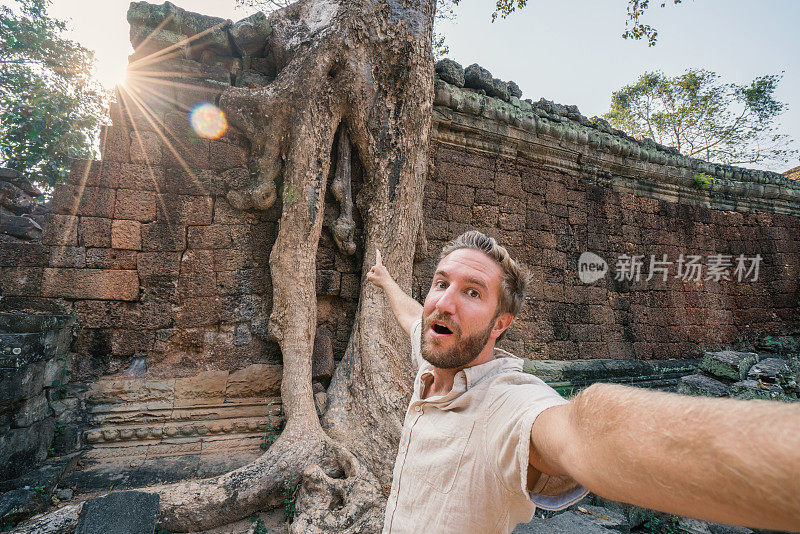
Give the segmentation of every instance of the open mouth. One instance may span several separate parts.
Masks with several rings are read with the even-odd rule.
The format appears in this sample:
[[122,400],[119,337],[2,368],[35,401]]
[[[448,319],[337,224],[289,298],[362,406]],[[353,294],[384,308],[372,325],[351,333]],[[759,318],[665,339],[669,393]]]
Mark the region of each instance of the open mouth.
[[440,335],[448,335],[453,333],[451,329],[450,329],[446,326],[440,323],[434,323],[432,326],[432,330],[436,333]]

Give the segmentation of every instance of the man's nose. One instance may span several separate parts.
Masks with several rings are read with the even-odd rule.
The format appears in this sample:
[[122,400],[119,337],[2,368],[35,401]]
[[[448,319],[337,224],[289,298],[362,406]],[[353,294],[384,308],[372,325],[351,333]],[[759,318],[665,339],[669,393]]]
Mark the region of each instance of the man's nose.
[[455,295],[452,286],[449,286],[444,292],[441,296],[436,303],[436,308],[438,311],[452,315],[455,313]]

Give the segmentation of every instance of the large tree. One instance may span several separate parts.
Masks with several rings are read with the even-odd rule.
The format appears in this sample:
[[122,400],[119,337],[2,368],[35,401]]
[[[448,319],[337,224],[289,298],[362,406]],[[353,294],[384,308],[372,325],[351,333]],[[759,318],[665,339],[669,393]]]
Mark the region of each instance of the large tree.
[[723,83],[716,73],[700,69],[689,69],[683,74],[671,77],[661,72],[645,72],[636,82],[612,93],[611,110],[604,117],[614,126],[636,136],[650,138],[661,144],[674,147],[686,156],[701,158],[709,161],[732,164],[785,163],[796,153],[789,148],[790,139],[778,131],[777,119],[786,106],[774,97],[781,75],[769,75],[758,77],[746,84]]
[[11,7],[7,5],[0,6],[0,163],[26,174],[43,186],[51,186],[67,176],[71,158],[89,158],[93,156],[93,143],[103,115],[105,98],[102,89],[93,76],[94,61],[92,53],[77,43],[64,38],[65,22],[49,17],[47,9],[52,0],[15,0]]
[[[341,250],[353,252],[353,197],[350,185],[354,157],[363,171],[363,186],[355,201],[363,223],[363,272],[368,270],[379,249],[391,274],[406,291],[410,290],[414,252],[425,241],[421,229],[422,195],[427,172],[433,93],[432,28],[437,0],[302,0],[269,13],[269,57],[274,58],[277,77],[263,88],[227,88],[219,101],[232,124],[250,139],[257,183],[249,189],[229,192],[228,199],[242,209],[266,209],[282,195],[282,210],[277,237],[269,258],[273,297],[269,334],[279,343],[283,357],[282,400],[287,423],[279,437],[256,462],[215,478],[147,489],[161,494],[158,524],[172,532],[194,531],[236,521],[267,506],[271,496],[280,495],[286,481],[301,480],[291,532],[380,532],[391,481],[391,472],[413,377],[406,336],[397,325],[382,293],[369,283],[361,286],[357,312],[349,344],[328,388],[328,409],[318,418],[312,390],[312,351],[316,324],[315,257],[324,220],[325,192],[329,187],[342,206],[332,232]],[[151,6],[141,17],[155,32],[180,15],[173,6]],[[65,525],[73,523],[77,506],[59,511]]]

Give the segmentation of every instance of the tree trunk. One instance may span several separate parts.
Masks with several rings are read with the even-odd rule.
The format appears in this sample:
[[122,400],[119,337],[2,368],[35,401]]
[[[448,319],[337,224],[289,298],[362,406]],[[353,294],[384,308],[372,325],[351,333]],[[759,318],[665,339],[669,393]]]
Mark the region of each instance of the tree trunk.
[[[324,217],[324,201],[336,133],[340,131],[337,168],[331,189],[342,206],[333,230],[336,243],[344,253],[354,253],[350,157],[359,157],[365,183],[355,201],[364,222],[363,274],[370,269],[379,248],[386,264],[401,287],[410,292],[414,252],[420,227],[433,96],[432,28],[435,0],[301,0],[268,16],[273,32],[266,43],[279,71],[273,83],[259,89],[229,87],[219,101],[232,124],[250,138],[257,184],[249,189],[228,192],[228,200],[239,209],[267,209],[280,195],[283,207],[276,241],[269,257],[274,299],[268,332],[279,344],[283,355],[282,399],[286,418],[285,428],[274,444],[255,462],[218,477],[147,489],[160,493],[159,527],[175,532],[203,530],[236,521],[264,508],[291,482],[300,480],[292,532],[377,532],[381,529],[403,417],[413,377],[408,340],[395,321],[380,289],[362,282],[357,315],[347,350],[328,387],[328,408],[320,422],[312,391],[312,352],[316,323],[315,258]],[[79,507],[73,507],[60,523],[73,521]]]

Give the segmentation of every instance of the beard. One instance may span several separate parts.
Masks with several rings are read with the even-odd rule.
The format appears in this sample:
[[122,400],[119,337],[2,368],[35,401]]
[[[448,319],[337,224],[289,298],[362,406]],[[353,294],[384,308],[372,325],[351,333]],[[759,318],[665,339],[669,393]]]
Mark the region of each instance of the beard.
[[[494,319],[481,331],[469,336],[461,338],[462,330],[448,321],[449,314],[443,314],[437,311],[426,318],[423,314],[422,325],[421,354],[424,359],[436,367],[443,369],[456,369],[464,367],[477,358],[488,342],[492,330],[494,326]],[[455,345],[450,349],[440,349],[436,347],[436,342],[429,342],[426,336],[432,322],[438,320],[446,321],[454,335]]]

